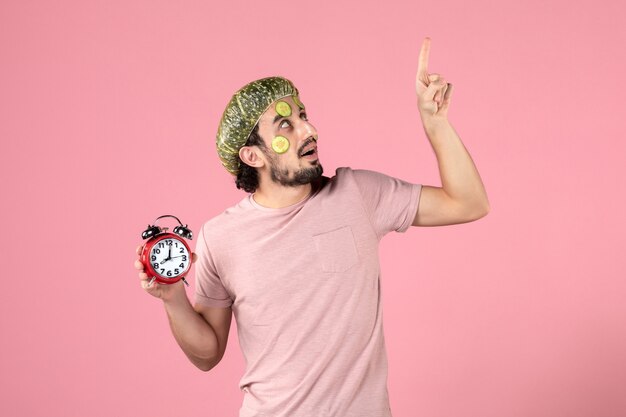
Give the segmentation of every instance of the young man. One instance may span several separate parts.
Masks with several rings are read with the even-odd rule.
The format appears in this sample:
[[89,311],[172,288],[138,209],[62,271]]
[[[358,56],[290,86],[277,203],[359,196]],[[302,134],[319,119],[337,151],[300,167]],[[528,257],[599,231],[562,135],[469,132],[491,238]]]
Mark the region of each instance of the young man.
[[324,177],[318,150],[318,132],[309,121],[295,85],[283,77],[269,77],[251,82],[235,93],[224,112],[217,135],[217,148],[223,166],[236,177],[237,187],[249,192],[240,202],[202,225],[196,246],[196,294],[193,308],[181,284],[148,286],[146,273],[139,273],[144,290],[163,300],[174,336],[190,361],[205,372],[215,367],[224,355],[233,312],[236,318],[240,345],[246,361],[246,370],[238,385],[245,394],[239,417],[265,416],[278,417],[309,417],[342,416],[391,417],[387,387],[387,359],[383,332],[378,244],[384,235],[392,231],[403,232],[411,226],[430,226],[468,222],[482,217],[489,211],[486,193],[473,162],[446,118],[452,89],[438,74],[427,74],[429,39],[422,46],[417,78],[418,105],[424,127],[437,155],[443,188],[413,184],[373,171],[338,168],[334,177]]

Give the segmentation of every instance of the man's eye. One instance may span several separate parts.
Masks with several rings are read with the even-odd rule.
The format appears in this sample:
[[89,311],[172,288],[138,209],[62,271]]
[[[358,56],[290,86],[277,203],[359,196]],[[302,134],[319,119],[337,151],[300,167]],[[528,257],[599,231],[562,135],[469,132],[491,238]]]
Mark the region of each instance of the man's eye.
[[[288,125],[290,125],[292,124],[288,121],[290,120],[283,120],[280,124],[281,129],[283,127],[283,123],[288,123]],[[303,117],[304,120],[308,121],[308,119],[306,113],[301,113],[300,116]]]

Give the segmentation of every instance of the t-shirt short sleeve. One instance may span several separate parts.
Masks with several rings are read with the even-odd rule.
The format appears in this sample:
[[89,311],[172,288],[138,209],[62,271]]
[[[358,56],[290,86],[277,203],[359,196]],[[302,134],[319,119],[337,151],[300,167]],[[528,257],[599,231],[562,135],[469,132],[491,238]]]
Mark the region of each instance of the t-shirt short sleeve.
[[195,299],[197,303],[213,307],[227,307],[231,306],[233,302],[223,285],[218,274],[207,242],[204,235],[204,227],[202,227],[198,236],[196,248],[197,260],[195,264],[195,278],[196,282]]
[[391,231],[404,232],[411,226],[417,212],[422,185],[412,183],[371,170],[353,169],[353,176],[358,186],[364,205],[374,229],[379,239]]

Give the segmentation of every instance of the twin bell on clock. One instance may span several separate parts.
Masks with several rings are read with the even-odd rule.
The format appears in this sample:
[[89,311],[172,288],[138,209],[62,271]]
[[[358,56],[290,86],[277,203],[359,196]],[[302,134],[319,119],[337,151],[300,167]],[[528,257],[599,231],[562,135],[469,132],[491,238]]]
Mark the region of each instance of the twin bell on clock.
[[[189,271],[192,263],[192,252],[188,245],[184,239],[192,240],[192,231],[182,224],[178,218],[172,215],[164,215],[158,217],[142,234],[142,238],[147,241],[143,247],[140,260],[144,266],[144,271],[151,279],[148,285],[150,286],[155,280],[159,283],[164,284],[172,284],[181,280],[188,286],[190,286],[184,278]],[[179,225],[174,228],[172,233],[165,227],[160,227],[156,225],[157,220],[165,217],[171,217],[177,220]]]

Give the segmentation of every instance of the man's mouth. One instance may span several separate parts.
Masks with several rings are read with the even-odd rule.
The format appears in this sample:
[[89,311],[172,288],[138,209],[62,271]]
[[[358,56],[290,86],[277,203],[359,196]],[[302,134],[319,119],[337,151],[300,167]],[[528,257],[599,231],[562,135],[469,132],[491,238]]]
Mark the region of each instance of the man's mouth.
[[317,149],[316,145],[315,140],[311,140],[304,148],[300,154],[299,156],[302,157],[306,156],[310,156],[316,153]]
[[318,158],[317,153],[317,148],[314,148],[314,149],[305,153],[301,158],[309,160],[315,160]]
[[303,153],[301,156],[302,157],[313,155],[315,152],[316,154],[316,147],[313,147],[313,148]]

